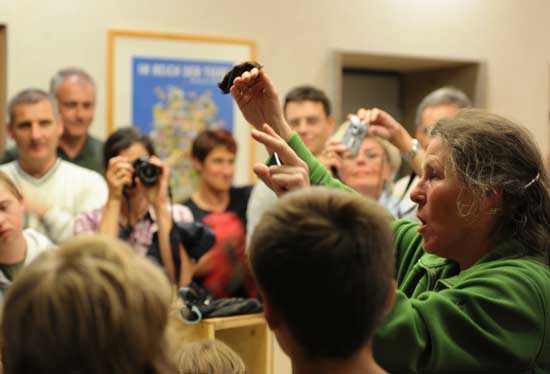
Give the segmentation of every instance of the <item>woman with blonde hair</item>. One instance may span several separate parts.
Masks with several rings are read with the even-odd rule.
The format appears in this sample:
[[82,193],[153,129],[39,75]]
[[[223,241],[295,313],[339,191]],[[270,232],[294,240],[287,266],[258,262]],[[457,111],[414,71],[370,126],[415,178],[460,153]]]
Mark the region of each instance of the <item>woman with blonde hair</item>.
[[169,309],[173,293],[167,278],[159,268],[144,258],[134,254],[129,246],[117,239],[104,236],[81,236],[69,240],[61,244],[58,250],[47,251],[21,272],[17,280],[7,292],[1,328],[1,340],[4,374],[66,373],[95,374],[174,373],[166,353],[165,333]]
[[351,154],[349,149],[341,143],[349,127],[351,122],[345,121],[327,143],[325,148],[318,158],[328,170],[345,184],[363,195],[375,200],[396,218],[415,219],[416,207],[393,198],[393,182],[401,165],[401,156],[399,150],[385,139],[367,133],[363,138],[356,154]]

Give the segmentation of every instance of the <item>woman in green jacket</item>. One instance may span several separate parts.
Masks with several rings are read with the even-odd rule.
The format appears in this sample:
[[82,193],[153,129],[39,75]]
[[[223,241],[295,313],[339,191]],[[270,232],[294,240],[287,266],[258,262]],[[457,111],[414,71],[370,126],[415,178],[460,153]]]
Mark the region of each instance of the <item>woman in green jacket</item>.
[[[418,206],[420,224],[397,220],[394,224],[398,290],[394,307],[377,333],[374,345],[375,359],[390,372],[457,373],[472,372],[550,373],[550,234],[550,179],[535,144],[526,130],[501,117],[478,110],[466,110],[452,118],[439,121],[432,130],[432,139],[426,151],[419,149],[403,128],[385,112],[376,110],[359,110],[358,115],[370,124],[369,132],[387,138],[411,159],[413,168],[423,177],[411,196]],[[235,79],[231,92],[248,122],[256,128],[252,133],[255,139],[265,144],[270,152],[277,152],[284,166],[256,165],[255,172],[277,193],[313,184],[323,184],[343,188],[310,153],[284,121],[273,85],[263,70],[254,69]]]

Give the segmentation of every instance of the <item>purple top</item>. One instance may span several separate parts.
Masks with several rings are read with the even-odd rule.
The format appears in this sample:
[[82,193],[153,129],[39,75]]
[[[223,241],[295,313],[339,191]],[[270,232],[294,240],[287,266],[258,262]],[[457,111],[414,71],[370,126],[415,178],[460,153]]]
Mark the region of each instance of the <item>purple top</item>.
[[[130,246],[134,249],[137,254],[145,256],[152,241],[153,235],[157,230],[157,226],[153,209],[151,207],[148,212],[135,224],[129,236],[126,240]],[[76,219],[74,229],[75,235],[86,233],[93,233],[97,231],[99,224],[101,220],[104,208],[99,208],[88,212],[81,213]],[[175,222],[190,222],[194,221],[193,215],[188,207],[178,204],[171,205],[172,214]],[[124,229],[126,223],[119,221],[119,225],[120,231]]]

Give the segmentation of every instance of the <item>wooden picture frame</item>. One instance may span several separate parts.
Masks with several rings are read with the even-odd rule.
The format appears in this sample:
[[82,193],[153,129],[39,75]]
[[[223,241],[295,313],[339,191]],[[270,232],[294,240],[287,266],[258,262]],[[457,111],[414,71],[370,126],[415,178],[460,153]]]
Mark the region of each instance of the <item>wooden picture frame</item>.
[[107,127],[109,135],[116,128],[130,125],[138,127],[150,134],[155,143],[157,152],[162,159],[166,160],[172,171],[172,185],[175,201],[180,201],[188,196],[196,186],[197,178],[193,169],[190,153],[191,143],[196,134],[207,128],[226,128],[232,132],[238,145],[234,183],[238,185],[250,184],[256,179],[251,167],[255,162],[255,143],[250,136],[250,127],[229,95],[223,95],[215,85],[232,66],[247,60],[256,60],[256,43],[251,40],[179,34],[120,30],[108,30]]

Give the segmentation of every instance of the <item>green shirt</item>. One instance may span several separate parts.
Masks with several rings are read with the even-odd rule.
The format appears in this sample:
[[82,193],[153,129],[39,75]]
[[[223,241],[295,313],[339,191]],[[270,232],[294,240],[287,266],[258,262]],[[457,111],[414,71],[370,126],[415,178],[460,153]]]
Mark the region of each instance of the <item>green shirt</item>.
[[[102,160],[103,158],[102,151],[103,153],[103,142],[96,138],[90,135],[89,134],[80,152],[73,158],[69,158],[62,148],[58,146],[57,153],[60,158],[85,168],[93,170],[101,174],[104,172]],[[7,163],[17,159],[17,151],[16,146],[7,150],[0,161],[0,164]]]
[[[406,221],[396,221],[393,225],[395,237],[397,291],[394,306],[377,332],[373,345],[375,359],[387,370],[398,373],[550,373],[550,269],[537,254],[515,241],[504,242],[469,268],[463,271],[453,261],[425,252],[422,246],[422,237],[416,230],[418,224]],[[308,165],[311,183],[350,189],[331,176],[306,148],[297,135],[293,134],[288,143]]]

